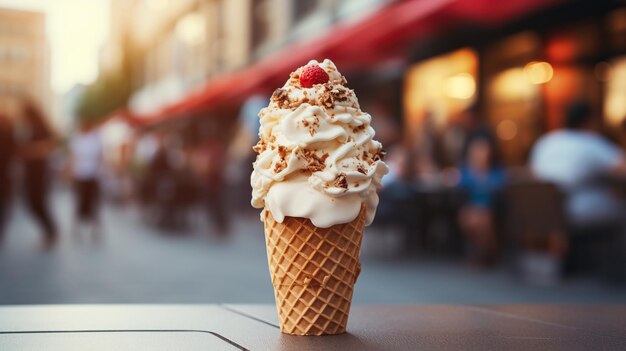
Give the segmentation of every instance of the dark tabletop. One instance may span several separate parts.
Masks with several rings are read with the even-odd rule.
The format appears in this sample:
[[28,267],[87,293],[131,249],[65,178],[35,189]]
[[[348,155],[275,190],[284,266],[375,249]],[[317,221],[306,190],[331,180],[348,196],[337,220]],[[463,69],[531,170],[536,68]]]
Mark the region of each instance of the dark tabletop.
[[351,312],[347,334],[336,336],[312,337],[287,336],[279,332],[275,307],[271,305],[57,305],[53,306],[30,306],[0,307],[0,350],[221,350],[473,350],[626,350],[626,305],[370,305],[356,305]]

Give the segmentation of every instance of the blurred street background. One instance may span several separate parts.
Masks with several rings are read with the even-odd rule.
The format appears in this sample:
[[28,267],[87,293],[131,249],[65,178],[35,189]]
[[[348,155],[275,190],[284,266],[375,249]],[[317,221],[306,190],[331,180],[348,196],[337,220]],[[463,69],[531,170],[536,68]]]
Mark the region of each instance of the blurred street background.
[[259,124],[257,114],[292,71],[313,59],[331,58],[356,92],[362,109],[372,115],[377,140],[383,143],[389,168],[374,224],[366,229],[362,253],[363,269],[354,294],[356,303],[626,303],[626,3],[622,1],[508,0],[54,0],[0,0],[0,304],[79,303],[248,303],[273,301],[260,213],[250,206],[250,179]]

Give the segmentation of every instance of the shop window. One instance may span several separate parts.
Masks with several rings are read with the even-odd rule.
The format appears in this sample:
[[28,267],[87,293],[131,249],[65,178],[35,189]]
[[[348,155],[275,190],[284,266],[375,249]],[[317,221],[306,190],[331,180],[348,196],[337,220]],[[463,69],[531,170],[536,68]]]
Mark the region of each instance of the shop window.
[[485,111],[490,125],[493,129],[499,141],[501,152],[505,162],[509,164],[523,164],[526,156],[535,139],[539,135],[540,131],[540,85],[533,75],[531,70],[532,64],[521,67],[509,68],[495,75],[487,82]]
[[459,138],[446,138],[445,135],[452,135],[448,132],[463,123],[464,112],[475,103],[477,94],[477,56],[474,50],[465,48],[415,64],[408,69],[405,78],[405,90],[403,96],[403,101],[407,131],[407,136],[418,150],[422,150],[433,144],[433,138],[441,137],[445,145],[438,156],[438,162],[442,165],[454,165],[460,155],[462,146]]
[[611,62],[609,68],[610,71],[606,73],[608,75],[606,83],[606,94],[604,104],[604,117],[607,124],[614,127],[619,127],[625,124],[626,122],[626,55]]
[[596,69],[596,74],[603,73],[599,78],[604,78],[605,86],[605,93],[603,105],[604,117],[605,122],[613,132],[613,136],[615,136],[622,146],[626,148],[626,60],[626,56],[622,56],[609,62],[605,62],[598,64],[605,69],[598,73]]
[[489,46],[485,51],[481,64],[483,68],[485,82],[483,96],[485,120],[497,138],[503,160],[506,164],[523,165],[527,155],[534,141],[542,131],[541,91],[544,85],[552,79],[554,74],[554,68],[550,63],[539,59],[541,55],[541,37],[534,31],[524,31],[508,37]]

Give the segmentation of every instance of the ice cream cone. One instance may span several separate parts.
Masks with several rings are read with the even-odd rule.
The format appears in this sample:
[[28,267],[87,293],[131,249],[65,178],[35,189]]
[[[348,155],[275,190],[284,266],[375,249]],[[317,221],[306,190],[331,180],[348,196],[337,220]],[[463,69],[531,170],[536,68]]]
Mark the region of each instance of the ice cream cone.
[[265,211],[264,217],[265,233],[269,265],[282,333],[297,335],[311,335],[340,334],[345,332],[355,283],[361,268],[359,257],[365,219],[365,206],[363,206],[357,218],[348,223],[335,225],[328,228],[319,228],[313,225],[309,219],[290,217],[285,217],[283,223],[276,222],[269,211]]
[[379,200],[377,192],[382,186],[381,179],[389,170],[383,160],[385,153],[381,143],[374,140],[375,132],[371,124],[372,116],[361,110],[356,95],[332,61],[327,59],[322,62],[312,60],[306,65],[295,70],[284,85],[273,92],[268,106],[260,110],[259,142],[252,148],[257,154],[250,179],[252,187],[252,207],[265,209],[260,219],[264,222],[269,265],[282,332],[297,335],[341,334],[345,332],[355,283],[360,271],[359,255],[364,226],[372,223]]

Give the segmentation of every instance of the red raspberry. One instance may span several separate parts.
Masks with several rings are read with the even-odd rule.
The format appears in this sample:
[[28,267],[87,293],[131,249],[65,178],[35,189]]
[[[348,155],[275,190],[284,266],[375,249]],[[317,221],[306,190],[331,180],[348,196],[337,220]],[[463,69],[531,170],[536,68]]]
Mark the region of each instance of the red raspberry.
[[318,65],[310,65],[305,67],[304,68],[300,76],[300,82],[302,86],[306,88],[310,88],[316,84],[322,84],[328,82],[329,78],[328,74]]

